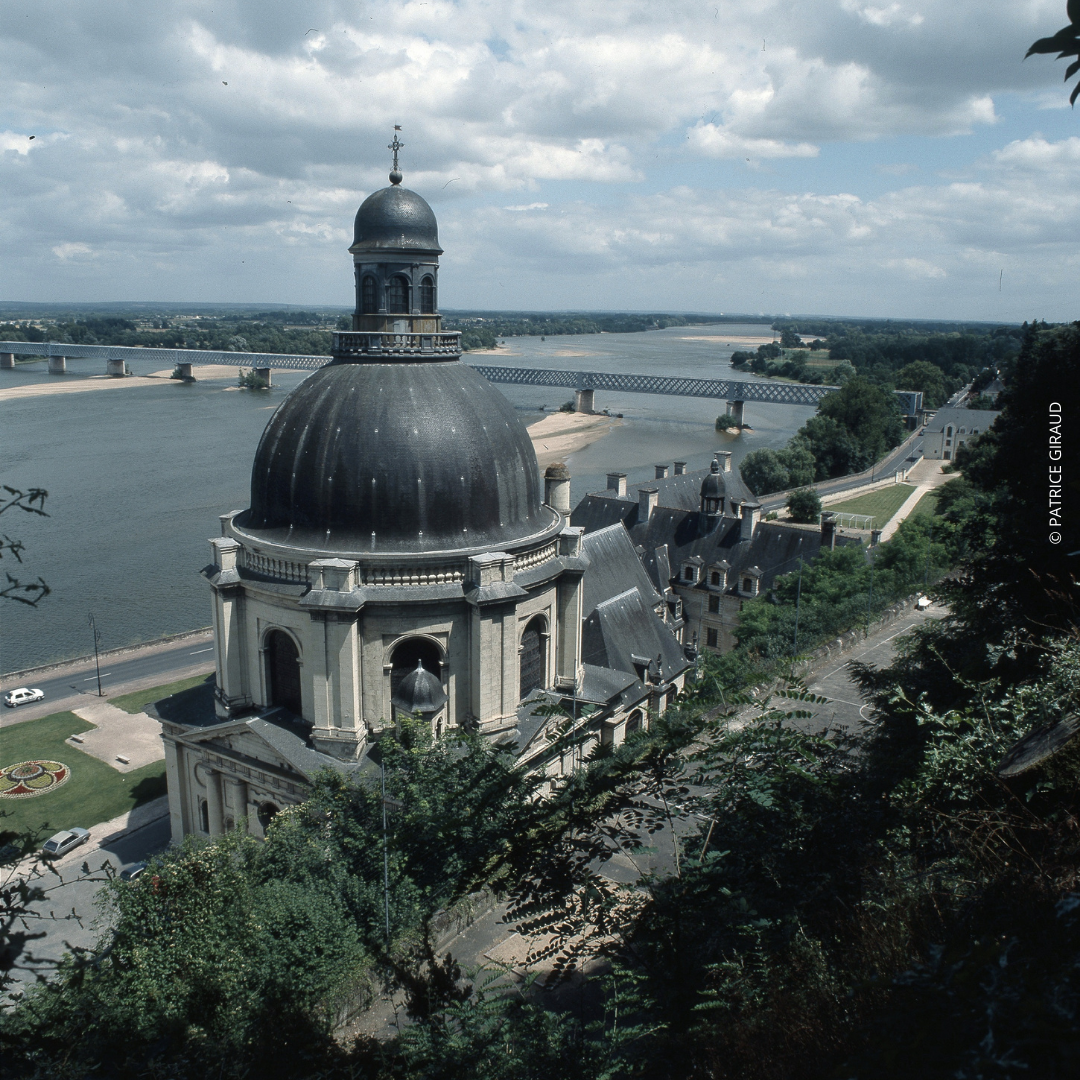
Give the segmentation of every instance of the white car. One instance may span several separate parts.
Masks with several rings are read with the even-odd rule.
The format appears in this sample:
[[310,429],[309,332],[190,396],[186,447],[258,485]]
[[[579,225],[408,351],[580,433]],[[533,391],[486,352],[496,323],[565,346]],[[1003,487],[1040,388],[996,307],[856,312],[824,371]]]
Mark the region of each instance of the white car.
[[79,827],[73,827],[70,829],[59,832],[48,839],[42,847],[42,854],[47,858],[58,858],[84,843],[90,838],[89,830]]
[[4,700],[5,705],[12,708],[29,703],[43,700],[45,696],[44,691],[40,689],[32,689],[23,687],[12,690],[5,695]]

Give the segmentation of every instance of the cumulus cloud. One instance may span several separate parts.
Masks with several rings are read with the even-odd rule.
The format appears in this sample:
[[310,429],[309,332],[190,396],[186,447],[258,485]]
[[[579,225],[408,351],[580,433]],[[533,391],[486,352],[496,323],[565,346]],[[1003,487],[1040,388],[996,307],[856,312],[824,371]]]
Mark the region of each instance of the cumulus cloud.
[[[1010,143],[958,187],[926,188],[928,203],[907,219],[885,198],[866,200],[837,186],[817,196],[759,189],[713,197],[694,187],[676,195],[657,163],[720,169],[730,160],[809,168],[829,143],[956,134],[996,123],[995,95],[1058,87],[1061,73],[1042,61],[1018,62],[1027,42],[1058,27],[1060,0],[811,0],[795,6],[775,0],[728,0],[722,5],[673,7],[632,0],[589,6],[566,0],[527,5],[518,0],[313,0],[301,11],[281,0],[182,0],[176,4],[51,2],[47,19],[32,0],[0,0],[4,29],[0,44],[8,130],[0,138],[0,238],[13,256],[6,265],[9,295],[40,298],[317,299],[347,303],[352,289],[338,267],[355,205],[386,180],[392,124],[403,125],[405,182],[432,197],[455,251],[471,303],[492,281],[467,268],[485,264],[519,267],[572,257],[635,281],[645,307],[659,286],[646,276],[713,256],[753,261],[753,251],[772,253],[762,281],[801,279],[800,259],[836,244],[850,262],[912,285],[907,259],[922,259],[957,282],[987,244],[981,206],[995,205],[990,231],[1005,243],[1028,244],[1034,225],[1008,229],[1040,200],[1019,173],[1075,169],[1072,145],[1034,139]],[[881,217],[924,223],[939,198],[969,220],[932,225],[970,254],[883,250]],[[580,304],[577,294],[557,291],[566,270],[552,265],[551,303]],[[1068,225],[1072,208],[1055,194],[1046,211]]]
[[716,158],[744,158],[748,159],[802,157],[817,157],[820,148],[810,143],[788,143],[774,139],[750,138],[737,135],[713,124],[700,122],[687,133],[690,145],[705,156]]

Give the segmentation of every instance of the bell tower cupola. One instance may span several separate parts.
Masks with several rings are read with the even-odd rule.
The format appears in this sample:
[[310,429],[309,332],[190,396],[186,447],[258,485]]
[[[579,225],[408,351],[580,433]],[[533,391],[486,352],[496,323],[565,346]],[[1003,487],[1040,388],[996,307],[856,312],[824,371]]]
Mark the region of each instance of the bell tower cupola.
[[441,318],[438,312],[438,257],[443,252],[439,244],[436,218],[427,202],[418,194],[401,186],[403,177],[399,167],[399,153],[404,145],[398,138],[399,127],[395,127],[394,140],[388,147],[394,153],[389,187],[375,192],[366,199],[356,214],[353,243],[349,249],[354,261],[356,301],[353,331],[401,334],[438,334]]

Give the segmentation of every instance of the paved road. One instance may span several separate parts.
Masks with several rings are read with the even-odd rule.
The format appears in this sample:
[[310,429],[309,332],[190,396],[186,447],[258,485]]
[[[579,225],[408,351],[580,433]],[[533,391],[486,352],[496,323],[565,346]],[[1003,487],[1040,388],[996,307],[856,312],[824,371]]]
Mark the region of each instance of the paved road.
[[[132,691],[173,681],[213,669],[213,646],[210,631],[174,643],[152,645],[103,658],[100,667],[102,688],[106,696]],[[70,708],[89,697],[96,697],[98,684],[94,663],[83,660],[45,671],[39,675],[20,676],[18,680],[4,679],[4,692],[18,685],[44,689],[45,701],[16,709],[3,709],[0,726],[26,721]]]
[[[32,984],[39,975],[46,976],[53,971],[59,958],[72,947],[89,948],[98,940],[105,928],[94,901],[106,878],[101,868],[108,862],[115,870],[130,862],[143,861],[167,848],[170,838],[170,818],[166,815],[150,822],[141,828],[120,836],[89,854],[76,850],[32,882],[46,891],[44,898],[30,905],[31,913],[13,929],[9,954],[3,958],[4,967],[10,966],[15,990]],[[0,876],[0,881],[6,881],[15,869],[7,867]],[[85,875],[80,871],[85,862],[92,873]]]

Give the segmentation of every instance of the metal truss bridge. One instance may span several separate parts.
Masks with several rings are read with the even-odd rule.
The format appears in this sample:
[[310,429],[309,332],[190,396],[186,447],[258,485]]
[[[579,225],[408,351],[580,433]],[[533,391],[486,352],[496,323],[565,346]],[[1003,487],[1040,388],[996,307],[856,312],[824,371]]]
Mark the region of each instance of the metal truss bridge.
[[[784,382],[765,379],[742,381],[621,373],[522,368],[475,364],[474,368],[491,382],[560,387],[575,390],[579,394],[578,407],[590,412],[595,391],[608,391],[718,399],[737,405],[734,415],[742,422],[742,402],[814,406],[837,387]],[[318,369],[330,361],[329,356],[278,354],[8,341],[0,341],[0,354],[32,355],[53,358],[97,358],[116,361],[141,359],[173,364],[218,365],[270,369]],[[897,391],[901,412],[912,414],[921,409],[921,394]]]
[[839,387],[780,382],[764,380],[749,382],[692,378],[688,377],[540,369],[528,369],[483,365],[474,365],[478,372],[493,382],[563,387],[579,391],[596,390],[732,400],[816,406],[827,393],[835,391]]

